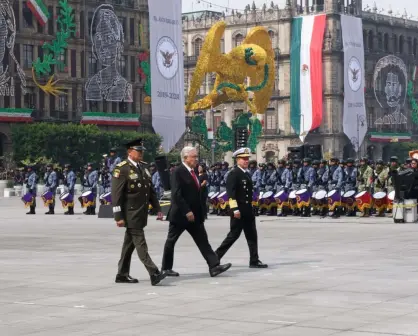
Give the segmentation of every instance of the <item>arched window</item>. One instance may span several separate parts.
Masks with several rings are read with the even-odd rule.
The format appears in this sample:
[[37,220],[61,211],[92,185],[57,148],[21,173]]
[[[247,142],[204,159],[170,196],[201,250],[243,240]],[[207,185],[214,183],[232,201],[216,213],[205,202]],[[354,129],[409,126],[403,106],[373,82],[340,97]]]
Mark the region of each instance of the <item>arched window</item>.
[[275,36],[275,32],[273,30],[269,30],[268,33],[272,43],[273,48],[275,47],[276,43]]
[[244,36],[241,34],[237,34],[234,39],[234,43],[235,47],[240,45],[242,44],[244,40]]
[[194,42],[194,56],[199,56],[200,54],[201,48],[202,50],[203,40],[200,38],[196,38]]
[[398,49],[399,53],[403,54],[404,52],[404,37],[402,34],[399,39],[399,45]]
[[412,41],[412,37],[409,36],[407,39],[408,50],[408,54],[411,55],[413,54]]
[[385,33],[384,38],[384,51],[387,51],[385,52],[389,51],[389,37],[388,33]]
[[369,50],[373,50],[374,48],[374,36],[373,31],[369,31],[368,36],[368,46]]
[[379,32],[378,35],[378,47],[379,51],[382,51],[383,49],[383,37],[382,33]]
[[398,39],[397,35],[393,34],[392,36],[393,42],[393,53],[400,51],[398,49]]

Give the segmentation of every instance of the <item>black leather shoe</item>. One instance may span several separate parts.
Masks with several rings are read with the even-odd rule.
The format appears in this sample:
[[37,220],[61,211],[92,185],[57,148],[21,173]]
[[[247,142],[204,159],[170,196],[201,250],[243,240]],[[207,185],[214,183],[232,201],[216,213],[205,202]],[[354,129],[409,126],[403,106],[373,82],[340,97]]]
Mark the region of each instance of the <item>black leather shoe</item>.
[[215,277],[220,274],[228,270],[232,265],[231,263],[226,263],[228,264],[220,265],[216,266],[210,269],[209,272],[211,277]]
[[258,261],[254,263],[250,263],[249,267],[252,268],[268,268],[268,265],[263,263],[259,260]]
[[115,281],[117,283],[138,283],[138,280],[128,275],[128,276],[117,275]]
[[150,278],[152,286],[154,286],[160,283],[167,275],[167,273],[163,271],[164,272],[161,272],[157,271],[157,272],[150,276]]
[[167,273],[166,274],[166,276],[173,277],[178,277],[179,275],[179,273],[172,270],[164,270],[163,272]]

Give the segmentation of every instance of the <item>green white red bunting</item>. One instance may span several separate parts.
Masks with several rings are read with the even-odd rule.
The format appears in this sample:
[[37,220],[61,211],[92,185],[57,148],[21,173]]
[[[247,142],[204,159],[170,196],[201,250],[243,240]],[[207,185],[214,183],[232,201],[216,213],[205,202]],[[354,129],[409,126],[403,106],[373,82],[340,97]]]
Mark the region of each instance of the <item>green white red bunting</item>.
[[111,125],[118,126],[116,125],[125,126],[140,126],[139,118],[138,114],[116,113],[89,112],[84,112],[82,117],[81,124],[86,124],[107,125]]
[[394,143],[399,142],[404,142],[411,141],[411,134],[407,133],[386,133],[374,132],[370,132],[370,141],[375,142],[390,142]]
[[47,23],[49,17],[49,13],[47,8],[45,4],[44,5],[43,0],[27,0],[27,5],[39,23],[43,26]]
[[0,121],[3,122],[24,122],[26,123],[34,121],[33,120],[31,116],[33,110],[31,109],[15,108],[0,108]]

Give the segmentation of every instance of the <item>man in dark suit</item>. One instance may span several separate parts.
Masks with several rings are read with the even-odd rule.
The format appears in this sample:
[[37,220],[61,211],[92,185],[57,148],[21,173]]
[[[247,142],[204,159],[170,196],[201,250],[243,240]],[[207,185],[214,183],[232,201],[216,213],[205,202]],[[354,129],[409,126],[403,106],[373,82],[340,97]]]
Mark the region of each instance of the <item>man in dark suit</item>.
[[250,260],[249,264],[250,268],[266,268],[269,266],[264,264],[259,260],[258,251],[258,242],[256,225],[254,213],[252,209],[252,202],[253,186],[251,177],[248,171],[249,159],[251,152],[249,148],[241,148],[233,153],[233,157],[235,157],[237,162],[237,166],[231,170],[227,178],[226,186],[227,194],[229,198],[229,205],[231,210],[230,231],[225,239],[216,251],[217,256],[221,259],[240,236],[243,230],[247,241],[250,254]]
[[128,154],[128,159],[116,165],[113,171],[111,194],[114,218],[118,227],[126,227],[125,237],[122,248],[121,257],[118,266],[118,272],[115,283],[138,283],[138,280],[130,277],[129,273],[132,253],[136,249],[140,259],[149,273],[152,286],[157,284],[167,276],[164,272],[160,272],[158,268],[154,263],[148,253],[148,249],[145,237],[144,229],[147,224],[148,212],[148,208],[149,204],[160,213],[161,211],[157,196],[152,186],[151,175],[142,159],[144,148],[141,138],[127,144]]
[[173,271],[174,247],[181,234],[186,230],[192,237],[209,267],[209,272],[212,277],[216,276],[224,272],[230,268],[231,264],[220,265],[219,259],[209,244],[207,233],[204,226],[205,214],[200,195],[200,186],[199,181],[194,170],[197,164],[198,153],[194,147],[184,147],[181,153],[182,163],[172,172],[171,179],[171,206],[167,217],[170,223],[167,238],[164,249],[162,265],[162,270],[169,276],[180,276],[177,272]]

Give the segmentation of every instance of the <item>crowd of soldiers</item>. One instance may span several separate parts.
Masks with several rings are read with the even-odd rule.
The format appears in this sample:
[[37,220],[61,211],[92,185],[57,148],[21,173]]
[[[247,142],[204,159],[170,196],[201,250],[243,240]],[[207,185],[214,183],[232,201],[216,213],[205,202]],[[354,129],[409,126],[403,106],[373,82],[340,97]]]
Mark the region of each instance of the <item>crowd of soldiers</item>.
[[[254,185],[253,208],[256,215],[262,214],[282,216],[293,215],[308,217],[312,215],[330,216],[338,218],[342,215],[355,216],[359,210],[362,217],[368,217],[375,212],[377,216],[383,216],[391,210],[394,196],[393,171],[409,168],[416,169],[416,159],[407,159],[402,165],[396,156],[392,156],[389,163],[384,163],[382,159],[375,162],[370,161],[366,158],[341,160],[334,158],[328,160],[311,160],[310,158],[290,160],[279,160],[277,166],[273,163],[261,163],[257,165],[257,161],[250,161],[249,170]],[[225,194],[226,179],[230,170],[228,163],[224,162],[211,167],[209,173],[210,202],[212,206],[212,214],[224,215],[228,214],[227,208],[228,198]]]

